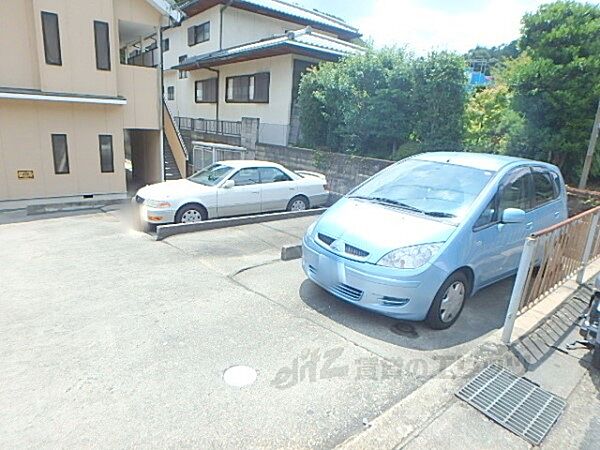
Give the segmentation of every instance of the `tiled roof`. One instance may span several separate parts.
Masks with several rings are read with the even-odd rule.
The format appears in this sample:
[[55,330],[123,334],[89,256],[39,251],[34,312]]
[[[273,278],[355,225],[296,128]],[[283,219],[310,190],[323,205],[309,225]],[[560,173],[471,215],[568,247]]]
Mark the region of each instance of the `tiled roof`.
[[[297,4],[287,2],[280,0],[234,0],[229,4],[233,7],[245,8],[253,10],[260,10],[266,13],[270,13],[294,21],[308,25],[313,25],[318,28],[319,25],[328,29],[341,31],[346,35],[354,36],[358,37],[360,34],[357,28],[351,26],[341,19],[329,15],[318,11],[305,8]],[[184,11],[192,7],[204,3],[209,4],[209,0],[191,0],[181,6]],[[222,0],[216,3],[228,3]]]
[[349,25],[342,20],[317,11],[307,9],[299,5],[278,0],[243,0],[243,2],[255,4],[260,7],[295,17],[301,18],[333,27],[344,29],[345,31],[357,33],[357,29]]
[[309,27],[301,30],[247,44],[189,58],[171,69],[189,70],[196,66],[201,65],[205,66],[210,63],[214,63],[225,64],[229,61],[244,56],[251,58],[252,54],[257,54],[269,50],[290,48],[290,53],[293,49],[327,55],[333,58],[333,59],[363,52],[365,48],[338,39],[315,32]]

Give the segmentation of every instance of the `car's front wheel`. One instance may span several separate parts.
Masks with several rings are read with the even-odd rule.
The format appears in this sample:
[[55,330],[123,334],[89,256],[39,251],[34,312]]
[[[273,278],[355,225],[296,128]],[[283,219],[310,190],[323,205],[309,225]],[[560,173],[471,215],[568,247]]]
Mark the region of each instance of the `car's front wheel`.
[[177,213],[175,219],[176,223],[194,223],[201,222],[207,219],[207,213],[205,209],[201,205],[195,204],[191,204],[183,206]]
[[426,322],[431,328],[439,330],[446,329],[453,325],[461,314],[466,299],[470,290],[470,285],[467,276],[462,272],[456,272],[449,277],[442,285],[436,295],[426,318]]

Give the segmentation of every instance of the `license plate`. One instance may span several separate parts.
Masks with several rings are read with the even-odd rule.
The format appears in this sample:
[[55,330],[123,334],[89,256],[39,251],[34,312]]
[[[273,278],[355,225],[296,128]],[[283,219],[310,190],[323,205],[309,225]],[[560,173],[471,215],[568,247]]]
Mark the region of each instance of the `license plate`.
[[318,268],[320,277],[325,283],[330,284],[345,283],[345,268],[343,263],[334,260],[320,254],[319,261],[319,268]]

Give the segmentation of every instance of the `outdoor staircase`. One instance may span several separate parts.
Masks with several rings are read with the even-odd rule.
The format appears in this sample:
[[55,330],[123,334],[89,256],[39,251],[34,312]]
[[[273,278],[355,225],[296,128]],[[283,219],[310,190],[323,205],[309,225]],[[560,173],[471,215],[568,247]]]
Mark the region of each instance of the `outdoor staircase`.
[[168,140],[165,135],[164,140],[164,169],[165,181],[181,179],[181,175],[178,168],[171,148],[169,144]]
[[165,181],[173,180],[177,180],[187,176],[187,171],[189,159],[188,153],[183,139],[171,112],[165,102],[163,102],[163,110],[164,136],[163,140],[164,154],[164,177]]

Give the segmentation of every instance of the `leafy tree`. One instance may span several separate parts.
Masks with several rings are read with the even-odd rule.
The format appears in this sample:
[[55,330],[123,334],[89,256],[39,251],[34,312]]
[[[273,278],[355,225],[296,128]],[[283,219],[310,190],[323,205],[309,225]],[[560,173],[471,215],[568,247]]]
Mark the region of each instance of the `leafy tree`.
[[497,84],[493,86],[476,91],[468,101],[465,114],[465,147],[469,151],[492,153],[506,153],[510,141],[522,133],[523,119],[511,106],[512,94],[506,84]]
[[447,52],[432,52],[428,56],[418,58],[414,61],[412,68],[414,83],[414,91],[412,97],[414,108],[414,130],[415,140],[423,145],[423,148],[429,151],[448,150],[462,150],[463,124],[464,112],[466,100],[466,80],[464,72],[465,62],[463,58],[455,54]]
[[575,178],[581,167],[600,92],[600,6],[569,1],[559,1],[554,3],[541,6],[535,13],[525,15],[522,21],[522,35],[519,45],[525,52],[507,64],[503,75],[513,93],[512,105],[524,118],[524,127],[512,137],[507,149],[509,153],[547,160],[559,165],[570,179]]
[[304,76],[300,88],[300,111],[304,144],[317,148],[324,147],[337,151],[344,151],[371,156],[388,158],[417,152],[423,146],[429,146],[433,149],[455,149],[461,146],[462,121],[465,99],[464,59],[449,53],[433,53],[423,58],[415,58],[398,48],[389,48],[381,50],[368,50],[365,54],[348,57],[338,63],[324,63]]

